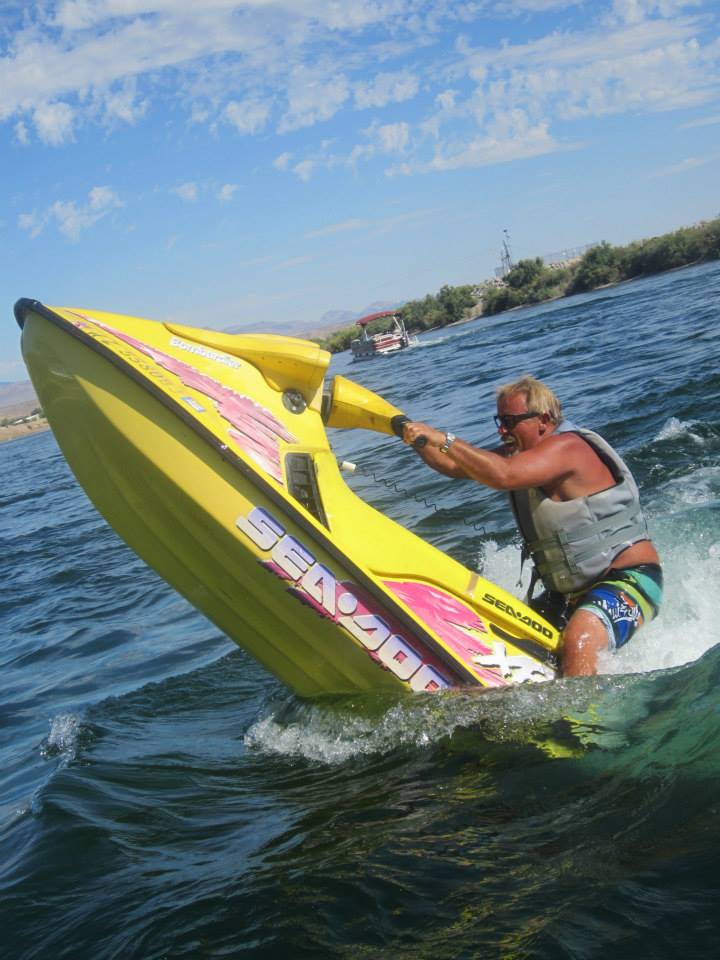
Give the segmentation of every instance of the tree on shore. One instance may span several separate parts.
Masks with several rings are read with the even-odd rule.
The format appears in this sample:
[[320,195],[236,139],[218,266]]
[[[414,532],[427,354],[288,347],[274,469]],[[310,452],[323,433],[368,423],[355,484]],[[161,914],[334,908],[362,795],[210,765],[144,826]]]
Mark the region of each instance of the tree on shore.
[[[623,246],[615,246],[605,241],[590,248],[579,261],[562,266],[548,266],[538,257],[521,260],[509,271],[501,284],[485,286],[479,301],[473,285],[443,286],[436,295],[427,295],[421,300],[408,301],[399,311],[409,332],[419,332],[447,325],[472,315],[493,315],[515,307],[592,290],[605,285],[705,261],[720,259],[720,217],[712,220]],[[358,335],[356,325],[337,331],[318,343],[333,353],[348,349],[351,340]],[[370,324],[369,333],[378,331]]]
[[720,217],[711,221],[680,229],[667,234],[631,243],[625,246],[614,246],[604,241],[590,248],[579,261],[560,270],[545,266],[540,259],[520,261],[508,274],[502,287],[491,289],[483,299],[482,315],[491,315],[516,306],[535,303],[545,299],[590,291],[602,286],[691,264],[720,258]]
[[618,281],[621,277],[623,272],[623,258],[618,249],[603,241],[586,252],[575,270],[567,292],[574,293],[588,291],[604,285]]

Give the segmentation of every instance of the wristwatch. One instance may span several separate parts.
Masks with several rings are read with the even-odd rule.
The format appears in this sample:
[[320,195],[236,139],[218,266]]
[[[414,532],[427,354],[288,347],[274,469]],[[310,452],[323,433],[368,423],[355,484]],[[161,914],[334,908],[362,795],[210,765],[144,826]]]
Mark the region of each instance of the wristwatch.
[[446,431],[444,443],[439,447],[440,452],[447,454],[450,447],[456,439],[455,435]]

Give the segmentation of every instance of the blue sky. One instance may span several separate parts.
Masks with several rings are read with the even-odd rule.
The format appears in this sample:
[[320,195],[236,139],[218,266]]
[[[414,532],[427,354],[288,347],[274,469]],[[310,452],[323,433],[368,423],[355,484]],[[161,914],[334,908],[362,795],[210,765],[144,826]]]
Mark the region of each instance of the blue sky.
[[401,301],[437,292],[441,285],[477,282],[493,274],[504,229],[508,229],[516,259],[601,240],[622,243],[720,214],[720,11],[716,0],[254,0],[60,0],[37,3],[0,0],[1,298],[7,319],[0,325],[0,381],[26,379],[11,307],[20,295],[59,305],[102,309],[213,327],[243,326],[252,331],[309,327],[331,309],[358,311],[375,301]]

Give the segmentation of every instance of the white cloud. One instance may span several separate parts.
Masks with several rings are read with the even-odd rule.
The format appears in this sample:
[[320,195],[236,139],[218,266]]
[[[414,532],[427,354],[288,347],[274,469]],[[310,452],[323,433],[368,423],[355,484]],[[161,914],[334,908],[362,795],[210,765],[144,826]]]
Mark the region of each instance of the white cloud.
[[[686,108],[716,102],[720,93],[720,52],[709,0],[609,0],[593,5],[576,0],[249,0],[61,0],[28,6],[24,21],[0,57],[0,121],[11,120],[18,144],[34,138],[55,148],[72,141],[84,124],[138,124],[160,100],[221,135],[225,124],[245,136],[280,137],[333,121],[334,150],[298,139],[278,145],[273,166],[307,180],[319,169],[376,162],[382,153],[403,153],[402,164],[390,169],[403,172],[476,165],[487,157],[522,156],[523,131],[507,117],[523,114],[530,135],[524,153],[560,148],[568,138],[567,125],[588,117]],[[490,17],[523,16],[525,42],[478,46]],[[543,35],[544,13],[581,5],[583,14],[564,21],[584,25]],[[356,111],[374,110],[371,131],[357,129]],[[474,40],[458,37],[459,28]]]
[[16,141],[22,145],[28,145],[30,141],[29,133],[26,125],[23,121],[19,121],[15,126],[15,135]]
[[243,268],[264,266],[272,263],[274,259],[271,255],[265,255],[267,256],[255,257],[239,261],[238,266]]
[[134,126],[147,112],[150,102],[145,98],[139,97],[134,80],[129,80],[116,88],[105,92],[101,96],[101,105],[105,120],[109,123],[120,121]]
[[105,186],[93,187],[89,192],[89,208],[96,211],[107,211],[113,208],[122,206],[123,205],[119,200],[113,190]]
[[104,217],[112,210],[123,205],[112,190],[106,187],[95,187],[89,192],[88,202],[79,207],[73,202],[56,201],[50,208],[50,215],[57,221],[59,230],[73,241],[77,241],[83,231],[87,230]]
[[[351,168],[356,168],[359,163],[368,161],[377,155],[378,149],[376,144],[359,144],[352,149],[348,157],[340,162]],[[366,131],[366,134],[370,135],[372,131]]]
[[582,6],[584,0],[496,0],[492,8],[499,13],[515,16],[520,14],[535,13],[543,13],[563,10],[575,6]]
[[316,161],[308,159],[300,162],[292,168],[294,173],[303,181],[307,182],[310,178],[316,166]]
[[292,258],[290,258],[277,264],[274,269],[281,270],[290,269],[312,261],[312,257],[308,255],[303,255]]
[[471,167],[478,167],[524,159],[553,152],[562,149],[549,132],[546,124],[542,123],[535,126],[504,136],[482,136],[461,145],[452,145],[438,149],[434,157],[424,168],[437,171]]
[[339,233],[355,231],[367,228],[370,225],[371,221],[365,219],[353,218],[334,224],[329,225],[307,233],[305,239],[312,239]]
[[95,0],[65,0],[59,4],[53,20],[54,24],[68,31],[82,30],[91,27],[111,11],[106,9],[106,5]]
[[[579,33],[557,31],[539,39],[517,44],[505,43],[496,48],[482,48],[472,49],[465,39],[458,42],[458,51],[463,59],[457,66],[470,72],[472,68],[480,68],[482,80],[490,69],[497,73],[514,69],[531,71],[554,68],[563,69],[607,61],[619,62],[632,55],[695,39],[700,26],[697,21],[687,18],[673,21],[655,20],[628,27],[598,28]],[[712,57],[718,57],[718,52],[709,45],[708,49]]]
[[406,71],[398,73],[382,73],[378,75],[371,81],[355,84],[354,93],[356,106],[360,109],[372,107],[383,107],[389,103],[402,102],[413,98],[418,93],[419,85],[418,77]]
[[44,103],[37,106],[33,112],[33,120],[37,134],[41,141],[56,146],[69,141],[73,139],[73,131],[75,112],[73,108],[67,104],[62,102]]
[[171,188],[170,192],[175,194],[181,199],[188,202],[195,202],[198,198],[198,187],[196,183],[192,182],[186,182],[175,187]]
[[54,221],[61,233],[74,242],[79,240],[81,233],[93,226],[115,209],[124,206],[113,190],[105,186],[97,186],[89,191],[86,202],[78,204],[74,201],[55,200],[45,212],[39,214],[35,211],[20,214],[18,218],[18,227],[30,233],[31,237],[37,237],[49,223]]
[[689,157],[656,172],[655,176],[669,176],[686,173],[700,167],[720,160],[720,153],[715,153],[710,155],[698,157]]
[[242,134],[254,134],[263,128],[267,123],[270,113],[270,105],[255,98],[249,98],[242,101],[230,101],[224,109],[224,118]]
[[418,168],[407,162],[401,162],[393,165],[385,169],[385,175],[389,177],[399,176],[397,175],[406,176],[410,176],[419,171]]
[[341,72],[328,77],[320,68],[299,66],[293,72],[290,78],[290,87],[288,93],[288,108],[279,125],[279,132],[286,132],[313,125],[318,122],[330,119],[350,97],[348,79]]
[[671,18],[681,12],[688,7],[696,7],[702,4],[702,0],[613,0],[611,13],[609,17],[610,21],[618,21],[625,24],[636,24],[656,15],[666,18]]
[[231,200],[239,187],[235,184],[224,184],[218,192],[217,199],[222,202],[227,202]]
[[292,158],[292,154],[288,152],[284,152],[274,159],[273,163],[273,167],[279,170],[287,170],[290,162]]
[[[523,111],[517,109],[503,112],[497,111],[486,125],[482,134],[470,138],[464,135],[436,141],[434,152],[427,158],[417,151],[409,158],[393,164],[384,171],[389,176],[414,174],[476,167],[513,161],[569,149],[575,149],[577,145],[560,143],[551,135],[546,122],[534,124]],[[341,166],[353,167],[362,161],[367,161],[380,154],[408,154],[412,128],[406,123],[384,125],[374,124],[364,132],[372,142],[354,147],[349,155],[319,154],[294,165],[293,171],[301,180],[308,181],[318,169],[329,169]]]
[[77,207],[73,201],[67,202],[58,200],[53,203],[49,211],[50,216],[56,220],[60,231],[73,241],[77,241],[82,231],[92,225],[97,219],[89,207]]
[[436,97],[438,111],[420,124],[420,131],[436,142],[434,159],[425,164],[416,155],[412,163],[390,168],[392,173],[429,169],[451,169],[534,156],[570,146],[554,133],[559,123],[588,117],[676,109],[712,101],[720,91],[720,44],[703,44],[697,39],[698,23],[688,19],[670,20],[654,19],[627,26],[599,27],[581,34],[556,33],[525,43],[473,49],[463,39],[458,45],[459,59],[452,72],[456,81],[464,77],[473,84],[472,90]]
[[683,124],[679,127],[682,129],[686,129],[720,124],[720,114],[716,114],[698,118]]
[[459,91],[450,89],[441,92],[436,96],[435,100],[439,107],[442,111],[449,112],[453,110],[455,106],[456,99],[458,95]]
[[376,234],[384,234],[400,228],[405,229],[409,226],[425,222],[437,215],[438,211],[430,208],[410,211],[390,217],[373,219],[353,218],[319,228],[304,235],[306,239],[314,239],[346,232],[351,232],[364,230]]
[[381,148],[385,153],[402,152],[407,147],[409,140],[410,128],[408,124],[403,122],[392,124],[379,125],[375,132]]
[[661,111],[703,103],[713,97],[717,82],[697,41],[690,39],[649,48],[616,58],[611,55],[589,64],[573,66],[558,78],[560,82],[550,81],[540,95],[553,99],[563,95],[563,102],[557,102],[557,114],[562,118],[620,113],[640,110]]
[[37,213],[35,210],[31,212],[18,214],[18,226],[23,230],[28,232],[33,238],[39,235],[44,228],[47,222],[47,217]]

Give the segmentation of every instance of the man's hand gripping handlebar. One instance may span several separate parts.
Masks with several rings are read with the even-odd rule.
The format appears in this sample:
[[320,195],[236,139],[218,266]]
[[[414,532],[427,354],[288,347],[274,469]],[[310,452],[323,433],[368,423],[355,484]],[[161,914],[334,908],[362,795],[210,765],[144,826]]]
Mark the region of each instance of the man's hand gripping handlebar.
[[391,421],[393,432],[405,442],[410,442],[414,448],[419,450],[425,447],[428,441],[426,436],[422,435],[417,436],[412,442],[405,439],[405,426],[413,422],[406,416],[401,414],[393,417]]

